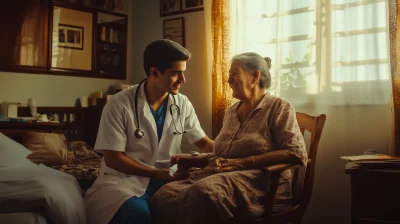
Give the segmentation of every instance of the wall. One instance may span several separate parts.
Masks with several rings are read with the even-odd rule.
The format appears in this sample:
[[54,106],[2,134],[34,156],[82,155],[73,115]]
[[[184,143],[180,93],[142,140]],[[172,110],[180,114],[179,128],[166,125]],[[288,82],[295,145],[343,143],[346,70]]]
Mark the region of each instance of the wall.
[[[304,107],[296,107],[296,110],[312,114],[325,113],[327,118],[320,144],[320,149],[317,157],[317,161],[313,194],[309,207],[303,219],[303,223],[312,224],[345,224],[350,223],[350,179],[344,172],[345,162],[338,157],[345,155],[353,155],[362,154],[365,148],[375,148],[380,153],[387,153],[389,147],[391,123],[390,105],[360,106]],[[134,34],[132,62],[132,83],[137,83],[145,77],[142,66],[142,55],[146,45],[150,42],[162,37],[163,20],[184,16],[186,25],[186,38],[187,48],[193,52],[193,59],[188,62],[187,77],[188,82],[182,88],[182,92],[186,94],[192,102],[202,125],[208,135],[211,136],[211,76],[206,74],[206,48],[203,12],[190,13],[167,17],[159,17],[159,0],[143,0],[134,2],[133,13],[135,20],[132,27]],[[186,143],[183,147],[185,151],[191,150]]]
[[[165,17],[160,17],[159,10],[159,0],[143,0],[141,1],[135,1],[133,8],[134,22],[132,23],[133,37],[132,74],[132,83],[138,84],[146,75],[143,68],[143,60],[142,56],[145,48],[152,41],[163,38],[163,20],[181,17],[185,17],[186,41],[186,48],[192,53],[192,57],[188,62],[185,74],[187,82],[181,88],[180,92],[186,95],[191,100],[202,127],[208,136],[211,136],[211,77],[206,74],[206,51],[204,15],[204,11],[188,13]],[[191,151],[192,146],[185,141],[182,146],[183,151]]]
[[[66,76],[44,75],[4,72],[0,72],[0,103],[4,101],[9,101],[27,103],[28,98],[35,98],[38,106],[74,106],[76,100],[81,96],[89,96],[92,92],[99,91],[107,91],[108,87],[117,83],[130,83],[132,66],[129,62],[127,65],[127,80],[117,80],[93,78],[71,77]],[[127,1],[128,12],[128,62],[131,61],[132,55],[132,31],[131,26],[133,19],[131,1]]]

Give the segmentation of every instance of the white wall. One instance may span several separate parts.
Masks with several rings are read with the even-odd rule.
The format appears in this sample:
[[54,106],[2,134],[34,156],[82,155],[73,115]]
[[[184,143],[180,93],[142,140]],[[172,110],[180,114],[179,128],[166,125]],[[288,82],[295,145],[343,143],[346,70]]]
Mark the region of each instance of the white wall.
[[[189,98],[193,105],[202,127],[208,136],[211,136],[211,77],[206,74],[206,52],[204,11],[188,13],[165,17],[160,17],[159,10],[159,0],[142,0],[134,2],[133,9],[134,22],[132,24],[133,35],[132,78],[132,83],[139,83],[146,75],[143,68],[143,53],[146,46],[152,41],[163,38],[163,21],[167,19],[182,17],[185,19],[186,48],[192,53],[192,57],[187,64],[187,70],[185,73],[187,83],[182,86],[180,92]],[[193,146],[184,141],[182,148],[185,151],[191,151]]]
[[[390,141],[391,117],[389,105],[378,105],[376,106],[341,106],[305,108],[296,107],[296,110],[312,114],[325,113],[327,118],[320,145],[317,161],[314,186],[312,198],[303,220],[307,224],[345,224],[350,223],[350,183],[349,176],[344,173],[345,162],[338,157],[345,155],[354,155],[361,154],[365,148],[374,148],[381,153],[387,153]],[[167,17],[159,17],[159,0],[143,0],[134,2],[133,13],[134,17],[133,28],[133,44],[132,79],[133,83],[137,83],[145,76],[142,65],[142,55],[146,45],[156,39],[162,38],[163,20],[183,16],[185,19],[187,48],[193,52],[193,59],[188,62],[187,75],[187,82],[182,89],[192,102],[202,125],[208,135],[211,136],[211,76],[206,74],[206,48],[203,12],[190,13]],[[188,145],[184,145],[184,151],[190,150]]]
[[74,77],[68,76],[45,75],[4,72],[0,72],[0,103],[4,101],[9,101],[27,103],[28,98],[35,98],[36,102],[38,106],[74,106],[76,100],[81,96],[89,96],[92,92],[99,91],[106,92],[109,86],[118,83],[130,83],[131,73],[132,67],[130,63],[132,56],[132,31],[131,26],[133,19],[131,1],[127,1],[129,10],[128,17],[128,49],[127,80],[117,80],[93,78]]

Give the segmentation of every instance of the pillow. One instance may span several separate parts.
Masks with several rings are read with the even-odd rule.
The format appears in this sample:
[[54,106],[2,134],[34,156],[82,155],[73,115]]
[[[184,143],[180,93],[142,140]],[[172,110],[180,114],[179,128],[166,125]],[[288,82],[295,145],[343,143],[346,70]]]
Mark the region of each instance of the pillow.
[[16,165],[25,164],[31,164],[31,163],[27,158],[27,156],[31,154],[32,152],[24,147],[24,146],[14,141],[6,136],[0,132],[0,167],[8,167]]
[[33,152],[33,153],[27,157],[33,162],[38,164],[41,163],[48,166],[60,166],[64,164],[73,159],[73,154],[67,151],[65,142],[66,138],[65,138],[64,134],[53,133],[31,132],[25,132],[22,136],[22,142],[24,146]]
[[84,161],[89,160],[97,159],[101,159],[101,156],[97,154],[91,146],[85,142],[81,141],[68,141],[67,146],[69,152],[74,154],[75,162],[83,163]]

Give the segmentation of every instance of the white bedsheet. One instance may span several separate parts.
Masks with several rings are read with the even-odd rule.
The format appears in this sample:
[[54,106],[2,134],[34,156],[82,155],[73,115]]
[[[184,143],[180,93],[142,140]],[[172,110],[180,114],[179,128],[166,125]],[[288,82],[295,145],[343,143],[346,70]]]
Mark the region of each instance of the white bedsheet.
[[0,212],[0,223],[3,224],[47,224],[45,217],[40,213],[28,212],[20,212],[16,213],[7,213],[1,214]]
[[59,224],[82,224],[86,223],[86,216],[85,209],[80,189],[76,179],[72,176],[45,166],[32,163],[10,167],[0,167],[0,213],[9,213],[39,211],[44,211],[49,219],[53,222]]

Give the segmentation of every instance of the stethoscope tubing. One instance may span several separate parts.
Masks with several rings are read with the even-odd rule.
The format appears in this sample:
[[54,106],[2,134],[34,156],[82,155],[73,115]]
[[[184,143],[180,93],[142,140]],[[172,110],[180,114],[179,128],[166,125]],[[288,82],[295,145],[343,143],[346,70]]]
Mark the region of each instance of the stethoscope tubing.
[[[180,119],[180,108],[176,103],[175,97],[173,96],[172,96],[174,101],[170,106],[170,111],[171,119],[172,119],[175,130],[176,131],[172,133],[176,135],[178,134],[182,134],[187,133],[185,132],[183,127],[182,122]],[[134,133],[135,137],[139,139],[143,138],[145,133],[144,134],[144,130],[140,128],[139,118],[138,114],[138,92],[140,88],[140,87],[147,79],[148,78],[144,78],[139,84],[136,90],[135,97],[135,103],[134,107],[135,111],[135,117],[137,128]],[[181,127],[181,131],[178,131],[175,122],[173,115],[172,108],[175,106],[177,109],[178,120],[180,121]],[[168,96],[166,97],[169,97],[169,93]]]

